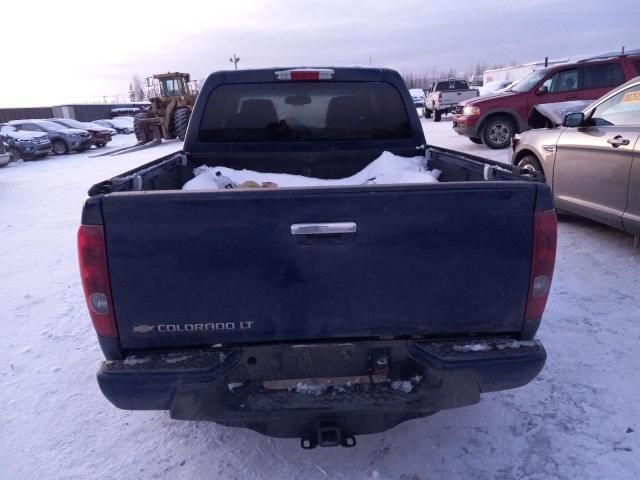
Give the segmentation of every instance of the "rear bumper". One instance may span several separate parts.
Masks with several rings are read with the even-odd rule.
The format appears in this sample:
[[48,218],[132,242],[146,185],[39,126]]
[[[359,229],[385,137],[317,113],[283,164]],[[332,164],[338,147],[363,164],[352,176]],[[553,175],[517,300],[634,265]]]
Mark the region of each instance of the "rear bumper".
[[381,431],[408,419],[422,417],[440,410],[470,405],[479,401],[480,393],[515,388],[527,384],[542,370],[547,354],[539,341],[519,342],[502,339],[472,342],[444,342],[384,341],[330,344],[276,345],[229,349],[217,349],[131,356],[123,361],[104,361],[98,373],[98,382],[103,393],[116,407],[133,410],[170,410],[172,418],[188,420],[209,420],[227,425],[250,428],[265,434],[282,437],[304,437],[319,420],[329,418],[351,435]]
[[436,106],[435,107],[436,110],[443,112],[451,112],[455,111],[456,107],[457,104],[453,103],[455,104],[440,104]]

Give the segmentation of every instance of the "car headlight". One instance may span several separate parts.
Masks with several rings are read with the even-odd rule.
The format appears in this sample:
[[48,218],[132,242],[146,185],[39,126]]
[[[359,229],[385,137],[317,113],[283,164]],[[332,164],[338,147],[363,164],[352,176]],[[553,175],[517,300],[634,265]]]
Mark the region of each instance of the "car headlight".
[[463,109],[463,115],[470,116],[475,116],[480,115],[480,109],[479,107],[471,106],[465,106]]
[[14,138],[15,142],[20,143],[28,143],[32,141],[29,139]]

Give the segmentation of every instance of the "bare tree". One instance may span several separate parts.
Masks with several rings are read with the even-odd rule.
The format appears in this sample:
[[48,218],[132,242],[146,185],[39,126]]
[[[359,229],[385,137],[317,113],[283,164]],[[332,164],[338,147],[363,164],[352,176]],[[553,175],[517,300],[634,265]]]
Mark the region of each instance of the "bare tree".
[[415,88],[427,88],[430,84],[429,78],[426,73],[422,76],[415,74],[412,72],[403,72],[402,75],[404,81],[408,89]]
[[479,76],[483,75],[484,71],[488,70],[487,69],[487,64],[484,62],[480,62],[476,63],[474,74]]

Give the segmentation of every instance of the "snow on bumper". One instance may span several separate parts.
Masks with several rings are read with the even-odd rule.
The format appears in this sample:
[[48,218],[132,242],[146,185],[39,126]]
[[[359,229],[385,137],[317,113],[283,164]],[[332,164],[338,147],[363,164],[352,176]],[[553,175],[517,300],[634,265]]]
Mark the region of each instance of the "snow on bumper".
[[[279,436],[298,436],[298,431],[269,431],[269,421],[311,421],[321,416],[377,415],[390,415],[389,424],[372,425],[351,426],[350,431],[354,434],[383,430],[409,418],[424,416],[440,410],[477,403],[481,393],[518,387],[529,383],[545,365],[546,353],[540,342],[516,342],[497,339],[471,342],[372,341],[351,343],[260,346],[243,348],[129,356],[123,361],[105,361],[98,372],[99,385],[105,396],[117,407],[135,410],[170,410],[173,418],[189,420],[210,420],[229,425],[248,427]],[[264,428],[255,427],[258,421]]]

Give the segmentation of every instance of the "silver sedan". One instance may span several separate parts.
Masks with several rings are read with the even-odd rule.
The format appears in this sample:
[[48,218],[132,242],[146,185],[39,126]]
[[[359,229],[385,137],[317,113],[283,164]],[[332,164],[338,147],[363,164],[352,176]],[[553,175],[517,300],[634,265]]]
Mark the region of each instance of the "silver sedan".
[[565,115],[560,126],[524,132],[514,139],[514,150],[511,163],[524,169],[542,173],[553,190],[556,207],[632,233],[637,246],[640,236],[640,76],[610,92],[581,111]]

